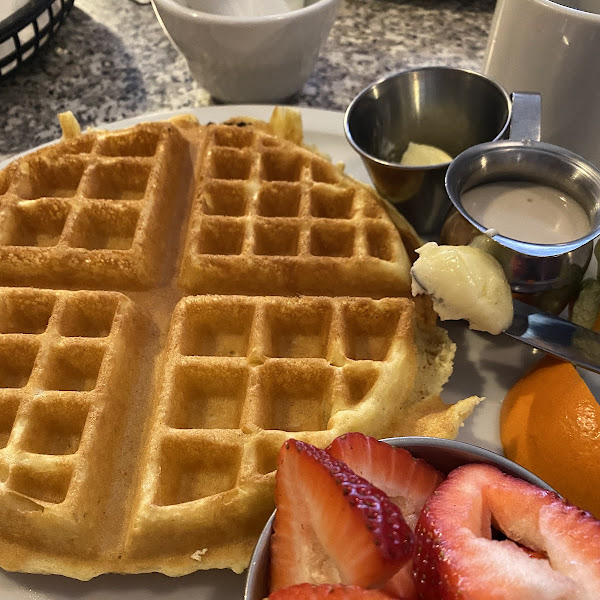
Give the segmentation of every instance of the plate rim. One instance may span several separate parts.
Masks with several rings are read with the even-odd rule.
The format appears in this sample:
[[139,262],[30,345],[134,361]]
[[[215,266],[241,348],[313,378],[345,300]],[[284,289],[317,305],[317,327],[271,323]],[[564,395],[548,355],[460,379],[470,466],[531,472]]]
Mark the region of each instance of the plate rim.
[[[343,138],[343,121],[344,111],[340,111],[315,107],[307,107],[291,105],[249,104],[227,104],[154,111],[109,122],[101,122],[87,127],[83,132],[88,129],[113,131],[130,127],[140,123],[167,120],[176,116],[190,114],[198,118],[201,123],[220,118],[224,120],[244,116],[263,119],[268,119],[274,108],[280,106],[299,110],[301,114],[304,134],[319,133]],[[0,161],[0,169],[3,169],[16,159],[57,143],[62,139],[60,137],[16,153],[11,156]],[[211,118],[210,114],[216,115]]]

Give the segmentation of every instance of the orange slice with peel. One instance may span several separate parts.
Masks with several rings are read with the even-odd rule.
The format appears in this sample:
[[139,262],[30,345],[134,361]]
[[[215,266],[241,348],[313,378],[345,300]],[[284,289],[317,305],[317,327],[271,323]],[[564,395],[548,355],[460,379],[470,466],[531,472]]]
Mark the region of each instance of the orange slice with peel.
[[596,518],[600,518],[600,407],[593,395],[573,365],[550,357],[545,357],[511,388],[504,399],[500,416],[500,433],[504,454],[541,478],[571,502],[592,513]]

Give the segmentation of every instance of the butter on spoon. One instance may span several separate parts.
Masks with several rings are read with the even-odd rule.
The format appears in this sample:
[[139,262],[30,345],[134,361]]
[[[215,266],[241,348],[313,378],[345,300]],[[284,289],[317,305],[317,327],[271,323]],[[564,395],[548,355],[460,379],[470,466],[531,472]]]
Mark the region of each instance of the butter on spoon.
[[498,334],[511,325],[513,318],[513,306],[511,290],[501,266],[492,256],[481,249],[469,246],[439,246],[434,242],[428,242],[415,251],[420,255],[411,268],[412,292],[414,296],[425,293],[431,296],[434,310],[442,320],[467,320],[471,329]]

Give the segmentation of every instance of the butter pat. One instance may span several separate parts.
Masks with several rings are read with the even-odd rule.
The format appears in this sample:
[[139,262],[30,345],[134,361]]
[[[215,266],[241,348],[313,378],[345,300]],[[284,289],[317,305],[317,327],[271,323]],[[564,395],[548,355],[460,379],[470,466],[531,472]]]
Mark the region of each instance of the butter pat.
[[444,151],[436,147],[424,144],[409,142],[408,146],[401,158],[400,166],[428,166],[446,163],[452,161],[452,157]]
[[428,242],[416,251],[419,255],[411,270],[413,296],[424,293],[431,296],[435,310],[441,320],[453,320],[466,319],[471,329],[499,334],[511,324],[513,319],[513,308],[511,290],[501,266],[492,256],[480,249],[468,246],[439,246],[433,242]]

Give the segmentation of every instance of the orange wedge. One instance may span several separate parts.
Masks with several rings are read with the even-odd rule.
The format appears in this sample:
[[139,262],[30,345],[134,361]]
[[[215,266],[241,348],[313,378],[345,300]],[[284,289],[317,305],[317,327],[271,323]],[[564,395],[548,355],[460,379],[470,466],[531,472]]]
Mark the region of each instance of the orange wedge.
[[554,488],[569,501],[592,513],[596,518],[600,518],[600,406],[573,365],[546,356],[510,389],[503,402],[500,419],[500,433],[504,452],[506,456],[534,473]]

